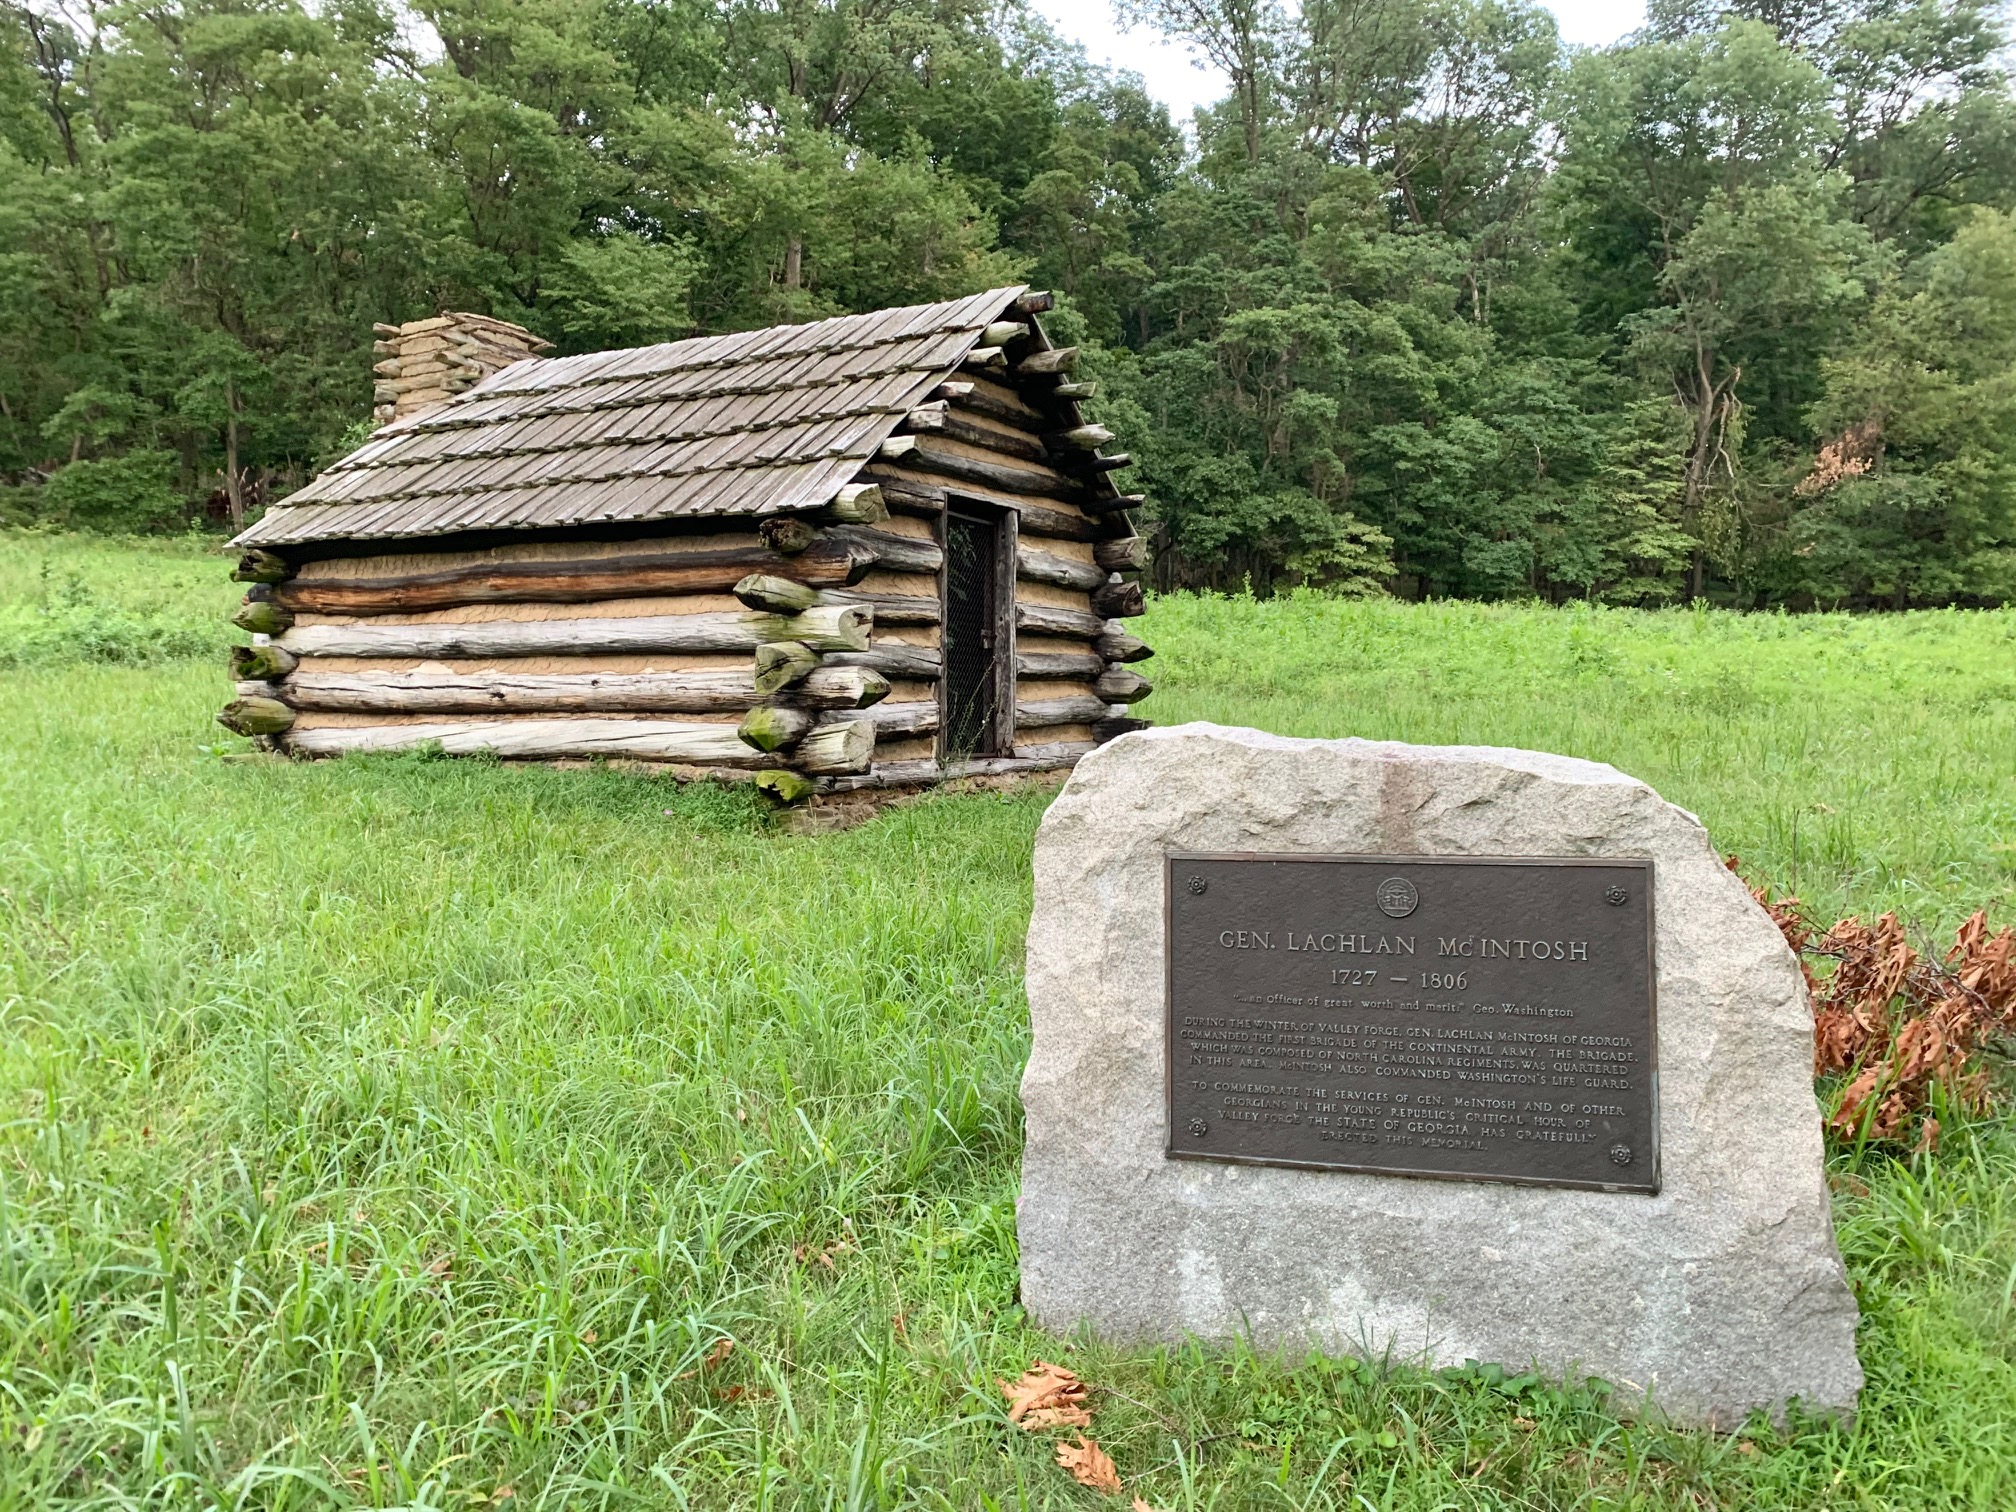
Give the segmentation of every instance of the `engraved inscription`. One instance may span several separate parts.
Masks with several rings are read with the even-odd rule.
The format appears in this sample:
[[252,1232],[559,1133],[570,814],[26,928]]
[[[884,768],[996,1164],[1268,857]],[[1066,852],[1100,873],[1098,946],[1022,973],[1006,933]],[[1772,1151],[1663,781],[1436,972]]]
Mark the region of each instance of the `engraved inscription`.
[[1407,858],[1173,856],[1167,938],[1170,1156],[1657,1191],[1657,1116],[1649,862],[1471,861]]

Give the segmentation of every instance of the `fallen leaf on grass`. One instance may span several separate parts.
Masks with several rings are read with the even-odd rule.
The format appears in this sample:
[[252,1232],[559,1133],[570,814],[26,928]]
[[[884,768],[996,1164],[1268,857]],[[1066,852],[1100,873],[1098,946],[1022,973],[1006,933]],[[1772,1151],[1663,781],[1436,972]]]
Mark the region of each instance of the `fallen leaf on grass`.
[[724,1336],[702,1356],[696,1369],[679,1374],[675,1379],[683,1380],[710,1373],[725,1362],[734,1349],[734,1341]]
[[1142,1496],[1136,1495],[1133,1500],[1132,1512],[1158,1512],[1158,1509],[1153,1508]]
[[836,1238],[817,1248],[802,1244],[793,1246],[793,1259],[801,1265],[819,1264],[830,1270],[838,1271],[835,1257],[853,1253],[856,1249],[851,1234]]
[[998,1381],[997,1385],[1009,1402],[1008,1414],[1010,1421],[1027,1430],[1051,1427],[1088,1427],[1092,1419],[1087,1404],[1089,1387],[1067,1368],[1037,1359],[1017,1382]]
[[1095,1490],[1111,1494],[1120,1494],[1122,1486],[1115,1464],[1096,1442],[1080,1434],[1078,1444],[1060,1443],[1056,1450],[1056,1461],[1079,1483]]

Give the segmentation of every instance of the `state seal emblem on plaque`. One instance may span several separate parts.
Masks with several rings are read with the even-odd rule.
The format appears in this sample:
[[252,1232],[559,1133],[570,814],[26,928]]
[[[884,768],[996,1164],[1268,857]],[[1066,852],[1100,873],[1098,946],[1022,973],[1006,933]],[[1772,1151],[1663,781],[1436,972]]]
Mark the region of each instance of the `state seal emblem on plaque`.
[[1412,914],[1419,905],[1419,894],[1415,886],[1404,878],[1391,876],[1380,884],[1375,895],[1377,904],[1383,913],[1395,918],[1403,918]]

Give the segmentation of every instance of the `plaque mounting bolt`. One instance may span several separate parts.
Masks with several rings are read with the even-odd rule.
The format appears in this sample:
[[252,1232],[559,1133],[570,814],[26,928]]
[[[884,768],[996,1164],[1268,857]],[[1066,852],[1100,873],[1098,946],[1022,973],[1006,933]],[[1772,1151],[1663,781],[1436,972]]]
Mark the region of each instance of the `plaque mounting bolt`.
[[1208,1133],[1208,1125],[1203,1119],[1193,1119],[1187,1126],[1187,1130],[1191,1137],[1201,1139]]
[[1610,1148],[1609,1155],[1612,1161],[1620,1167],[1629,1165],[1633,1159],[1633,1151],[1627,1144],[1619,1143]]
[[1613,906],[1621,906],[1629,901],[1630,894],[1623,886],[1614,884],[1604,892],[1604,901]]
[[1208,881],[1200,875],[1192,875],[1187,880],[1187,890],[1194,895],[1201,895],[1208,889]]

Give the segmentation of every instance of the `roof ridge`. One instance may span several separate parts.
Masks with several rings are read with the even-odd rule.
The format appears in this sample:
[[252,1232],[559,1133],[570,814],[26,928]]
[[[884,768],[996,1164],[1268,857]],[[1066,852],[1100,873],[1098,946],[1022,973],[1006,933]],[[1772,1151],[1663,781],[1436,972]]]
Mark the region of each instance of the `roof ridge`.
[[931,387],[957,371],[988,325],[1013,307],[1027,285],[1014,285],[947,300],[570,357],[527,359],[485,379],[439,408],[387,426],[238,535],[241,544],[299,544],[336,539],[391,539],[681,517],[751,516],[818,507],[861,469]]

